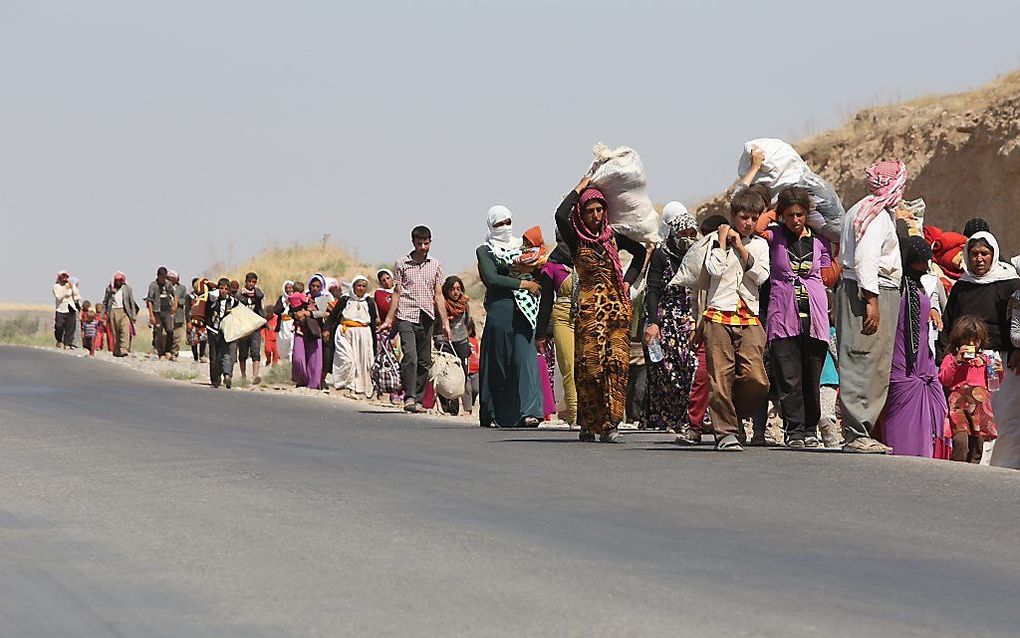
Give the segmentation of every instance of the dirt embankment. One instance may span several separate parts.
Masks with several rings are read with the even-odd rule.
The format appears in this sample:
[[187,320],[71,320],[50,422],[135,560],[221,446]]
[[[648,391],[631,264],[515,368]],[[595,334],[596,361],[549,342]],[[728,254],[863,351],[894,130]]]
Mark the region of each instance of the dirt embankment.
[[[926,223],[959,232],[967,219],[978,216],[988,219],[1007,256],[1020,252],[1020,110],[1020,72],[1015,72],[973,92],[919,99],[905,103],[861,110],[846,126],[793,144],[812,169],[833,183],[847,208],[865,195],[864,169],[877,159],[900,159],[906,163],[909,175],[906,198],[922,197],[927,204]],[[697,210],[700,216],[727,211],[727,203],[721,195],[700,205]],[[735,148],[734,161],[740,151]]]

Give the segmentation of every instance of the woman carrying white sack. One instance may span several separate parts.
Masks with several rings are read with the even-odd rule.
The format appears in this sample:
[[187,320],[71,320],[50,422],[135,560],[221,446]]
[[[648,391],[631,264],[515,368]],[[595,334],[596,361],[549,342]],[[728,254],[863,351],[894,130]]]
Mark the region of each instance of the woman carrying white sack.
[[369,279],[360,273],[352,280],[350,293],[342,295],[332,310],[327,321],[327,328],[333,336],[335,349],[332,370],[334,388],[361,400],[373,395],[372,369],[376,350],[376,329],[378,325],[378,311],[374,300],[368,293]]

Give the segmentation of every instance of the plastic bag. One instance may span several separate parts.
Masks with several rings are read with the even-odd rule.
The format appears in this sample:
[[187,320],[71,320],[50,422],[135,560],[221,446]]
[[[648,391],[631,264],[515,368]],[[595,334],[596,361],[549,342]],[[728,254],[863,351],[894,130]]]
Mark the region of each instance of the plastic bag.
[[751,164],[751,153],[752,147],[756,147],[764,153],[763,165],[754,179],[754,183],[760,183],[769,187],[772,193],[773,200],[783,187],[800,183],[802,177],[810,171],[806,163],[792,146],[782,140],[770,138],[760,138],[746,142],[737,166],[738,178],[742,177],[749,172]]
[[814,208],[808,215],[807,223],[824,237],[832,241],[839,242],[840,238],[845,210],[837,193],[830,183],[812,172],[808,172],[801,179],[799,185],[807,189],[811,195]]
[[699,239],[689,248],[675,274],[668,284],[672,286],[677,285],[696,290],[708,290],[710,278],[704,266],[707,255],[712,243],[718,237],[718,233],[710,233]]
[[645,244],[658,242],[659,216],[647,194],[647,179],[639,154],[628,146],[611,149],[600,142],[593,147],[594,162],[590,172],[592,176],[591,185],[601,191],[607,199],[609,221],[614,230],[638,242]]
[[466,379],[464,373],[462,362],[455,354],[441,351],[434,351],[432,366],[430,370],[430,376],[437,394],[442,398],[451,400],[461,398],[464,393]]
[[267,323],[265,319],[244,305],[237,305],[222,320],[220,328],[225,340],[229,343],[245,338],[263,327]]

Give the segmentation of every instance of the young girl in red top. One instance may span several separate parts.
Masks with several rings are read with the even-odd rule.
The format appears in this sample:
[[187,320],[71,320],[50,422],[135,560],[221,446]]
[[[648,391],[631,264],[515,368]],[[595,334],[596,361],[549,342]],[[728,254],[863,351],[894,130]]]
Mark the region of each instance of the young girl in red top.
[[998,358],[982,350],[987,341],[987,332],[983,320],[973,315],[965,315],[954,322],[949,338],[950,348],[940,367],[939,379],[943,386],[950,390],[948,419],[952,434],[952,460],[980,463],[984,441],[994,440],[997,436],[988,383],[989,356],[993,356],[992,365],[996,375],[1002,375],[1002,365]]
[[277,327],[279,320],[279,315],[271,312],[266,324],[261,330],[266,360],[265,367],[271,367],[277,365],[280,360],[277,339]]

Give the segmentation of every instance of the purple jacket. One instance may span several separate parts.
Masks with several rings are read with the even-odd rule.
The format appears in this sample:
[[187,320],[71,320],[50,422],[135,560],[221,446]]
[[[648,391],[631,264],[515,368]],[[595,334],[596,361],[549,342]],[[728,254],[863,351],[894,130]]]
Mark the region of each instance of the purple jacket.
[[[771,266],[770,271],[771,290],[767,320],[767,340],[798,336],[801,332],[801,324],[793,285],[796,279],[788,253],[788,233],[784,227],[772,228],[772,237],[769,241]],[[810,337],[828,343],[830,332],[827,295],[820,271],[831,265],[831,255],[825,242],[813,231],[814,235],[811,273],[803,281],[808,293],[810,313]]]

